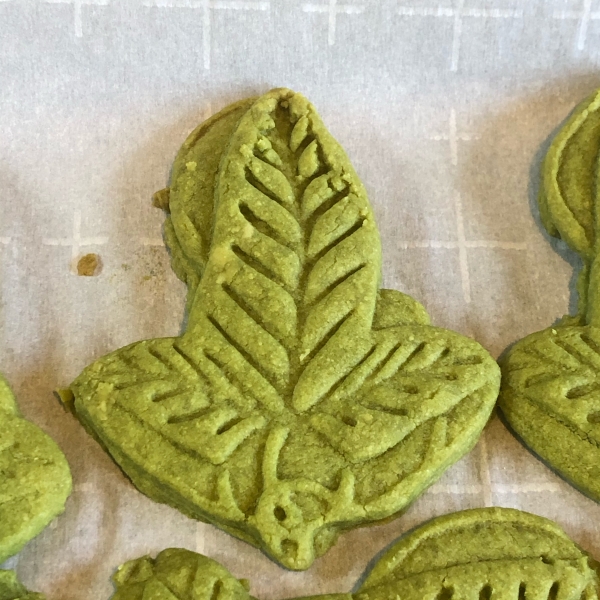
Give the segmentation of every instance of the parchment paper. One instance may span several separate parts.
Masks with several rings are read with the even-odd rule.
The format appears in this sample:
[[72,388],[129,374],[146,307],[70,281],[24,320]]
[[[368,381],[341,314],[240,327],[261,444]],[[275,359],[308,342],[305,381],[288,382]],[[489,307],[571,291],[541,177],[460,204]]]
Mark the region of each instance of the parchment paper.
[[[496,356],[515,340],[549,325],[569,309],[576,257],[542,231],[535,203],[540,159],[552,133],[579,100],[600,85],[600,0],[343,0],[232,2],[212,0],[1,0],[0,13],[0,366],[13,385],[24,413],[57,439],[71,463],[76,487],[63,516],[8,563],[30,588],[46,593],[50,600],[109,599],[111,572],[123,561],[170,546],[185,546],[221,561],[237,576],[251,578],[253,594],[263,599],[350,590],[373,556],[407,530],[433,516],[468,507],[489,505],[514,506],[556,519],[579,544],[600,557],[600,507],[567,485],[523,448],[495,416],[477,447],[398,519],[386,525],[349,532],[306,573],[288,573],[253,548],[208,525],[199,524],[137,492],[110,459],[51,395],[54,387],[67,385],[87,363],[115,348],[143,338],[178,334],[182,322],[184,287],[173,274],[161,238],[162,213],[150,205],[151,194],[166,185],[173,157],[190,129],[229,102],[282,85],[307,94],[349,154],[370,195],[382,234],[385,285],[407,291],[425,304],[435,323],[475,337]],[[75,276],[72,259],[97,251],[104,266],[97,277]]]

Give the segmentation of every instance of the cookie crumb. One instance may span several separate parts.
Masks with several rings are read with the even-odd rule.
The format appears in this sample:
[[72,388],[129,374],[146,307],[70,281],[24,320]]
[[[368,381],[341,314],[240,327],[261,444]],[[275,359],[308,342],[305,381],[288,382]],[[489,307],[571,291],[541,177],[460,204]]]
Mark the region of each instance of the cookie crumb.
[[100,259],[99,255],[92,253],[87,254],[80,258],[77,264],[77,274],[80,276],[84,276],[89,277],[94,276],[98,273],[100,265]]
[[152,198],[152,203],[154,207],[159,208],[168,212],[169,212],[169,208],[170,190],[169,188],[165,188],[155,193]]

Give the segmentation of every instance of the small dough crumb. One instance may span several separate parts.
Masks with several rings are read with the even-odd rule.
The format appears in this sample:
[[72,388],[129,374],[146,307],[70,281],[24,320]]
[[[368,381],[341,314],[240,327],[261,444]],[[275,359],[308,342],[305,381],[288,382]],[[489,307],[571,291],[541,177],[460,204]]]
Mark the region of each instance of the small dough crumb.
[[99,255],[92,253],[87,254],[80,258],[77,264],[77,274],[80,276],[84,276],[88,277],[97,275],[99,271],[100,263],[100,259]]

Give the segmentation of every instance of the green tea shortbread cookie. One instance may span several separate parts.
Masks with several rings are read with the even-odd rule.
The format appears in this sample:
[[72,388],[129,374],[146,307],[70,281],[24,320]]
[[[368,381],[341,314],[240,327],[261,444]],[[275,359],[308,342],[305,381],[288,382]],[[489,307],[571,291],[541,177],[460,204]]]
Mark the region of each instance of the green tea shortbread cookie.
[[[393,545],[376,563],[356,592],[311,596],[312,600],[595,600],[598,596],[597,564],[571,541],[555,523],[541,517],[511,509],[488,508],[464,511],[435,519],[417,529]],[[111,600],[252,600],[247,581],[236,579],[217,562],[188,550],[167,548],[154,559],[146,557],[123,564],[112,579],[118,589]]]
[[45,600],[45,597],[41,594],[29,592],[18,580],[15,571],[0,570],[0,600]]
[[543,223],[550,234],[561,238],[582,257],[583,264],[578,283],[579,303],[577,315],[564,317],[560,324],[529,336],[515,344],[502,361],[503,379],[500,407],[510,426],[530,448],[560,474],[593,499],[600,501],[600,285],[598,201],[597,179],[600,144],[600,90],[579,105],[554,139],[544,160],[539,205]]
[[379,290],[382,249],[367,195],[342,148],[331,137],[310,103],[301,95],[281,89],[229,106],[190,135],[176,160],[170,189],[157,194],[155,202],[169,211],[165,232],[176,273],[188,284],[189,319],[182,337],[142,341],[112,353],[86,368],[71,386],[74,413],[143,492],[195,518],[209,522],[258,547],[289,569],[305,569],[332,545],[340,531],[388,518],[401,511],[474,445],[492,410],[499,388],[499,369],[487,352],[471,339],[431,326],[424,308],[410,297],[392,290]]
[[69,467],[63,454],[53,440],[35,425],[27,421],[20,416],[12,393],[4,379],[0,375],[0,564],[9,557],[19,552],[26,543],[41,532],[57,515],[63,512],[66,500],[71,491],[71,477]]

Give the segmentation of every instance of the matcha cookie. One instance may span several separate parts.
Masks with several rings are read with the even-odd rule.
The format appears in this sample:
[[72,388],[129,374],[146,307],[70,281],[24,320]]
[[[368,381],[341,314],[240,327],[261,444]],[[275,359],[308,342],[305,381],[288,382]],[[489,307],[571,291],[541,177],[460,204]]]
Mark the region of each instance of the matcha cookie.
[[280,89],[230,106],[201,126],[186,141],[174,165],[171,188],[157,194],[155,201],[169,212],[165,230],[175,271],[188,285],[189,318],[183,336],[139,342],[105,356],[84,370],[71,386],[74,412],[142,492],[195,518],[209,522],[258,547],[289,569],[306,569],[334,543],[340,531],[389,518],[402,510],[475,444],[492,410],[499,388],[499,369],[487,352],[471,339],[431,326],[424,308],[411,298],[394,290],[380,290],[381,251],[378,233],[365,191],[342,148],[329,134],[311,104],[299,94]]
[[[546,519],[512,509],[489,508],[459,512],[435,519],[417,529],[393,545],[378,561],[355,593],[343,593],[309,597],[315,600],[440,600],[446,599],[500,600],[596,600],[598,596],[597,564],[571,541],[557,525]],[[154,559],[146,557],[126,563],[117,572],[113,579],[118,589],[111,600],[252,600],[246,580],[239,581],[215,561],[190,551],[181,549],[166,549]]]
[[600,142],[600,92],[596,92],[577,108],[554,139],[543,163],[543,177],[539,200],[540,211],[544,225],[550,234],[561,238],[581,256],[584,265],[578,281],[579,304],[577,316],[565,316],[558,325],[526,337],[513,346],[502,361],[503,380],[500,407],[508,423],[526,445],[575,486],[595,500],[600,501],[600,285],[598,201],[597,179]]
[[0,600],[45,600],[45,597],[41,594],[29,592],[17,579],[16,574],[12,571],[0,570]]
[[58,447],[43,431],[33,424],[20,417],[13,395],[4,379],[0,375],[0,564],[9,557],[19,552],[26,543],[41,532],[57,515],[63,512],[66,500],[71,491],[71,475],[66,459]]

